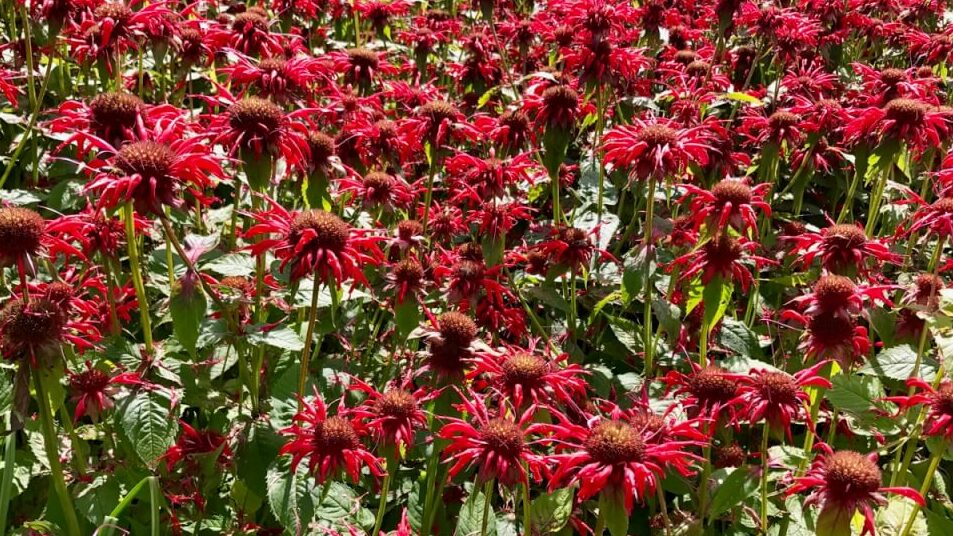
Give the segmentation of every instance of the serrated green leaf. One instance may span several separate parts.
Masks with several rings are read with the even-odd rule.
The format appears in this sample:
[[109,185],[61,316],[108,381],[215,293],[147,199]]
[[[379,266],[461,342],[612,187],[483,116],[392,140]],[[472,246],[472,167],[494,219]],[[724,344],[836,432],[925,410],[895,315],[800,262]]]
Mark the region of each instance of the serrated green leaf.
[[[870,360],[858,372],[862,374],[873,375],[899,381],[905,381],[912,376],[916,365],[917,353],[911,344],[903,344],[885,349]],[[932,381],[936,374],[936,364],[933,360],[924,359],[920,366],[919,377],[927,381]]]
[[759,482],[746,467],[742,467],[733,470],[715,491],[712,500],[710,514],[714,520],[735,506],[742,504],[758,489]]
[[836,409],[855,415],[862,415],[874,408],[876,404],[885,394],[881,383],[877,377],[841,374],[834,377],[832,381],[833,387],[825,393],[828,400]]
[[454,536],[496,536],[496,528],[495,517],[492,506],[489,508],[487,528],[485,533],[482,532],[484,509],[486,500],[482,491],[475,488],[460,509]]
[[259,345],[263,344],[272,347],[290,351],[299,351],[303,349],[305,343],[298,334],[288,327],[278,327],[267,332],[257,332],[249,333],[247,337],[249,342],[254,345]]
[[763,353],[757,335],[748,328],[744,323],[733,318],[728,317],[723,319],[719,337],[719,341],[720,345],[736,353],[741,356],[752,359],[759,360],[763,358]]
[[184,293],[180,288],[175,291],[170,301],[170,312],[173,323],[173,331],[178,341],[194,358],[196,354],[196,346],[207,309],[207,300],[201,289],[196,288]]
[[122,431],[141,459],[148,465],[154,465],[158,459],[174,443],[178,427],[177,421],[171,413],[170,401],[158,391],[142,391],[126,399],[119,409],[118,416]]
[[539,534],[547,534],[559,532],[567,523],[572,512],[574,492],[573,488],[561,488],[549,493],[545,493],[532,500],[531,516],[533,532]]

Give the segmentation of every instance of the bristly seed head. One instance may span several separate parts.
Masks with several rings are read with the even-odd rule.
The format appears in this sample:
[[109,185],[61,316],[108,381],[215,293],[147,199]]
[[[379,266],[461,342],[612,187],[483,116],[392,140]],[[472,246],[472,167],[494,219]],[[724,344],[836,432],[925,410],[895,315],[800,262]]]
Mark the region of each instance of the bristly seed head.
[[395,282],[402,285],[406,285],[412,287],[418,287],[424,276],[424,271],[422,265],[416,260],[412,258],[404,258],[393,266],[393,277]]
[[852,249],[863,246],[867,241],[867,236],[865,232],[861,227],[851,224],[836,224],[823,230],[824,241],[826,245],[842,249]]
[[546,362],[541,358],[532,354],[524,352],[519,352],[510,356],[503,362],[501,366],[503,373],[502,375],[505,382],[510,385],[517,385],[530,386],[534,385],[546,374],[547,370]]
[[584,446],[589,455],[598,462],[609,465],[630,462],[642,461],[646,453],[646,444],[634,427],[624,421],[602,421],[594,426],[590,431]]
[[724,179],[713,186],[711,192],[715,198],[718,205],[722,206],[730,202],[732,206],[736,208],[741,205],[750,203],[752,198],[752,192],[750,187],[741,180],[733,179]]
[[438,317],[437,322],[441,338],[448,343],[460,347],[466,347],[470,345],[476,337],[477,333],[477,327],[474,321],[466,315],[458,312],[451,311],[442,314]]
[[848,307],[850,298],[854,295],[856,288],[855,284],[848,278],[840,275],[823,275],[815,284],[813,290],[814,297],[819,304],[822,310],[829,311],[834,311]]
[[369,73],[370,70],[376,70],[380,62],[378,55],[375,51],[362,47],[348,49],[346,52],[351,65],[364,71]]
[[452,121],[456,119],[459,113],[456,107],[448,102],[440,100],[434,100],[420,106],[418,110],[418,115],[429,118],[433,125],[438,125],[445,121]]
[[697,53],[694,51],[689,49],[685,49],[677,52],[674,58],[676,62],[684,65],[688,65],[697,60]]
[[320,167],[328,165],[331,157],[335,155],[335,143],[333,138],[321,132],[313,131],[308,134],[308,143],[310,150],[311,164],[316,167]]
[[241,33],[249,33],[253,31],[267,31],[268,27],[268,20],[260,12],[254,11],[246,11],[235,16],[231,26],[232,30]]
[[335,214],[316,209],[302,212],[295,217],[292,223],[288,239],[295,244],[302,238],[303,231],[310,230],[314,232],[314,240],[318,248],[326,249],[336,253],[342,252],[347,246],[350,236],[350,226]]
[[647,126],[637,133],[637,139],[651,147],[661,147],[674,145],[678,139],[678,134],[676,130],[670,127],[663,125],[655,124]]
[[343,418],[336,416],[331,416],[324,421],[316,425],[313,431],[312,446],[315,452],[330,454],[338,454],[346,450],[352,450],[357,448],[360,444],[359,437],[350,422]]
[[932,209],[936,212],[947,214],[953,214],[953,197],[943,197],[935,201],[932,205]]
[[791,375],[781,372],[767,372],[757,376],[757,380],[759,384],[760,391],[765,398],[777,404],[793,404],[797,403],[797,395],[799,391],[795,380]]
[[709,405],[728,402],[735,397],[737,390],[737,385],[735,381],[728,377],[726,371],[718,367],[707,367],[700,370],[690,377],[687,385],[689,392],[699,400],[702,404]]
[[878,491],[881,485],[882,473],[878,466],[866,456],[854,451],[845,450],[836,452],[828,456],[824,466],[827,495],[834,500],[862,499]]
[[107,2],[98,6],[94,11],[94,16],[96,20],[103,20],[108,18],[113,20],[117,26],[124,24],[132,17],[133,11],[127,6],[119,2]]
[[99,130],[106,128],[133,128],[136,124],[138,115],[144,106],[143,101],[136,96],[125,92],[108,92],[99,95],[92,99],[89,104],[93,126]]
[[547,88],[542,95],[543,100],[547,107],[553,110],[566,111],[574,111],[578,105],[579,101],[578,93],[571,88],[565,85],[558,85]]
[[21,299],[10,299],[0,311],[0,325],[4,341],[15,347],[33,346],[34,347],[59,342],[67,321],[66,315],[61,305],[47,299],[36,298],[27,303]]
[[885,84],[889,86],[893,86],[905,80],[906,78],[906,74],[904,70],[895,68],[888,68],[880,71],[880,80]]
[[886,117],[896,121],[901,124],[906,125],[919,123],[927,113],[928,106],[924,103],[914,99],[902,98],[896,98],[887,103],[883,109]]
[[686,73],[694,77],[699,77],[704,76],[708,73],[712,66],[708,62],[701,60],[696,60],[686,65]]
[[95,394],[103,392],[109,384],[111,379],[109,375],[99,369],[91,368],[69,376],[69,381],[71,389],[77,392]]
[[482,426],[479,430],[481,438],[491,450],[505,457],[509,458],[518,457],[524,446],[524,440],[522,431],[514,422],[503,419],[493,419]]
[[798,123],[799,117],[794,113],[786,111],[777,111],[768,118],[768,123],[772,128],[777,130],[792,127]]
[[121,147],[116,157],[116,167],[127,176],[137,174],[144,178],[160,179],[168,177],[175,160],[175,155],[168,145],[148,140],[129,143]]
[[417,405],[416,401],[411,393],[402,389],[386,390],[374,403],[374,407],[380,416],[399,419],[406,419],[412,416],[417,409]]
[[423,230],[423,226],[418,220],[404,220],[397,224],[398,237],[401,239],[408,242],[414,240],[414,237],[422,236]]
[[22,256],[36,254],[42,248],[42,238],[46,224],[42,216],[30,209],[19,207],[0,207],[0,260],[14,261]]
[[257,97],[245,97],[228,107],[229,123],[232,128],[242,133],[260,133],[269,134],[275,132],[280,128],[284,115],[280,107],[269,100]]

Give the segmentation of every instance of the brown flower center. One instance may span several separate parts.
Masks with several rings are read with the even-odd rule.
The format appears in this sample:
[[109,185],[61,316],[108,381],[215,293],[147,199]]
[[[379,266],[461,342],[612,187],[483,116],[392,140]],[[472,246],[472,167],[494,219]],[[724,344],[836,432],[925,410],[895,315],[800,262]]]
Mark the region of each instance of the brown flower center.
[[96,126],[114,128],[132,128],[136,123],[139,114],[144,105],[143,101],[130,93],[107,92],[99,95],[92,99],[89,104],[92,121]]
[[235,16],[231,26],[234,31],[240,33],[250,33],[253,31],[267,31],[268,27],[268,20],[258,12],[248,11]]
[[281,125],[284,115],[280,107],[270,101],[257,97],[247,97],[234,103],[228,108],[229,124],[235,130],[240,132],[261,135],[267,135],[278,130]]
[[824,275],[815,284],[813,289],[814,297],[823,310],[832,311],[846,307],[849,303],[849,299],[854,295],[856,287],[852,281],[846,277],[838,275]]
[[799,391],[795,380],[791,375],[781,372],[766,372],[757,376],[756,380],[757,386],[764,398],[773,403],[778,404],[793,404],[797,403],[797,395]]
[[927,111],[927,105],[915,99],[899,98],[892,100],[885,105],[884,111],[887,118],[894,120],[902,124],[911,124],[920,122],[923,118]]
[[69,382],[72,389],[81,393],[101,393],[109,384],[110,380],[110,376],[101,370],[93,368],[93,369],[84,370],[77,374],[70,376]]
[[786,111],[777,111],[768,118],[768,122],[771,127],[776,130],[792,127],[798,123],[799,117],[794,113]]
[[477,333],[477,327],[473,320],[464,314],[457,312],[451,311],[441,314],[437,321],[441,338],[448,343],[460,347],[465,347],[470,345],[476,337]]
[[399,389],[385,391],[375,402],[375,408],[380,415],[391,418],[404,419],[410,418],[417,411],[417,404],[412,394],[405,390]]
[[885,84],[889,86],[893,86],[906,79],[906,74],[902,69],[892,68],[887,68],[880,72],[880,80]]
[[686,68],[686,73],[694,77],[698,77],[703,76],[707,74],[711,68],[711,66],[708,62],[701,60],[697,60],[688,64]]
[[670,127],[662,125],[649,125],[642,129],[636,136],[638,140],[645,143],[651,147],[661,147],[674,145],[677,142],[678,134],[676,130]]
[[592,428],[584,444],[586,450],[592,458],[601,463],[612,464],[643,461],[646,453],[646,445],[636,429],[629,424],[621,421],[602,421]]
[[932,203],[932,207],[934,211],[946,214],[953,214],[953,197],[944,197]]
[[119,151],[116,158],[116,167],[126,175],[139,175],[144,178],[160,179],[168,176],[175,160],[175,155],[168,145],[152,141],[139,141],[126,144]]
[[424,272],[422,266],[417,260],[411,258],[407,258],[398,262],[393,268],[393,276],[395,281],[399,284],[406,285],[414,287],[419,285],[424,276]]
[[94,11],[94,17],[98,20],[102,20],[108,18],[113,20],[117,26],[124,24],[132,17],[133,13],[129,7],[119,2],[108,2],[98,6]]
[[702,403],[708,405],[716,403],[724,403],[729,401],[735,397],[737,389],[734,381],[728,377],[723,369],[716,367],[708,367],[698,371],[695,375],[690,378],[688,384],[688,391]]
[[350,422],[343,418],[336,416],[331,416],[324,421],[316,425],[313,432],[312,445],[315,452],[333,454],[341,453],[345,450],[352,450],[357,448],[360,444],[359,437]]
[[741,205],[750,203],[752,196],[752,192],[750,187],[742,181],[733,179],[724,179],[716,184],[711,191],[716,200],[716,203],[720,206],[730,203],[736,208]]
[[882,476],[881,471],[877,465],[867,457],[857,452],[845,450],[833,453],[827,459],[825,465],[825,478],[829,496],[837,498],[860,497],[875,493],[880,489]]
[[688,65],[695,61],[696,61],[697,55],[695,51],[686,49],[677,52],[674,58],[676,62],[680,63],[684,65]]
[[545,375],[547,370],[546,363],[542,358],[525,352],[520,352],[510,356],[502,363],[503,377],[505,382],[510,385],[534,385]]
[[519,456],[524,446],[523,433],[516,424],[511,421],[500,419],[493,419],[482,426],[479,431],[481,438],[491,450],[503,456],[512,458]]
[[334,214],[316,209],[299,213],[293,220],[290,231],[289,239],[292,243],[296,243],[302,238],[302,234],[306,231],[313,231],[314,235],[312,239],[318,248],[329,250],[336,253],[342,252],[347,246],[350,235],[350,226]]
[[558,85],[546,89],[542,95],[543,101],[549,109],[561,111],[574,111],[578,105],[579,99],[577,92],[568,86],[562,85]]
[[405,241],[411,241],[414,237],[419,236],[423,233],[423,227],[421,223],[416,220],[403,220],[397,225],[398,235],[399,238]]
[[59,341],[67,321],[66,316],[61,306],[50,300],[40,298],[32,300],[28,303],[18,299],[14,299],[8,302],[0,313],[0,324],[5,339],[17,346],[28,345],[34,346],[47,344]]
[[45,227],[45,220],[35,211],[20,207],[1,207],[0,212],[0,256],[11,258],[17,258],[23,255],[37,253],[41,247],[41,241]]
[[321,132],[314,131],[309,133],[307,138],[310,151],[312,165],[317,166],[323,166],[328,164],[330,159],[335,153],[335,144],[333,138]]
[[434,100],[422,105],[418,110],[419,115],[429,118],[433,125],[438,125],[445,121],[451,121],[455,120],[459,112],[453,105],[448,102],[439,100]]
[[376,70],[379,64],[379,59],[378,55],[375,51],[362,47],[348,49],[346,52],[348,59],[352,66],[358,68],[367,73],[371,70]]
[[867,241],[867,236],[863,229],[856,225],[850,224],[837,224],[827,228],[823,232],[825,245],[841,250],[854,249],[865,245]]

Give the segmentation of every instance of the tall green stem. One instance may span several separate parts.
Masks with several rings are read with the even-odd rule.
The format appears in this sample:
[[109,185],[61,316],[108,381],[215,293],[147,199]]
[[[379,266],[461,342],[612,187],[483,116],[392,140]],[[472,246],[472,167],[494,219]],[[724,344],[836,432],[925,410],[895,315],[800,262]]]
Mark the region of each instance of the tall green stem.
[[375,521],[375,525],[373,530],[370,534],[375,536],[379,534],[381,529],[384,516],[386,509],[390,487],[393,479],[393,474],[396,469],[395,454],[389,451],[386,457],[386,474],[382,485],[380,499]]
[[[298,387],[298,395],[303,398],[305,395],[305,388],[309,372],[309,362],[311,355],[311,346],[317,317],[318,301],[320,286],[317,274],[315,272],[313,284],[311,300],[305,338],[305,343],[301,354]],[[299,406],[303,403],[299,399]],[[314,352],[317,353],[317,347]]]
[[135,228],[135,216],[132,202],[128,201],[125,205],[125,230],[131,275],[137,298],[141,324],[146,354],[151,355],[153,351],[153,343],[149,305],[143,281],[138,245]]
[[652,309],[653,291],[651,265],[654,251],[652,243],[654,222],[654,200],[656,188],[656,180],[651,176],[648,180],[648,192],[646,198],[646,214],[643,229],[643,243],[645,248],[644,273],[643,279],[644,283],[643,294],[644,294],[643,343],[645,358],[645,378],[651,377],[654,370],[654,342],[652,324]]
[[54,491],[58,498],[66,524],[66,533],[71,536],[81,536],[77,515],[65,481],[64,472],[59,459],[59,448],[48,398],[39,369],[34,369],[33,374],[37,400],[40,411],[40,417],[45,446],[50,467]]
[[[942,460],[943,454],[946,450],[948,446],[947,442],[943,442],[932,454],[928,468],[922,485],[919,491],[921,496],[925,498],[930,489],[939,464]],[[913,509],[900,536],[909,536],[915,523],[917,516],[921,510],[919,504],[914,504]]]
[[481,528],[481,536],[486,536],[487,532],[493,492],[494,479],[490,479],[484,484],[483,497],[484,501],[483,508]]
[[761,462],[762,466],[760,492],[761,497],[760,512],[761,530],[767,535],[768,505],[768,486],[769,464],[768,446],[770,431],[769,423],[766,420],[763,426],[763,432],[761,444]]

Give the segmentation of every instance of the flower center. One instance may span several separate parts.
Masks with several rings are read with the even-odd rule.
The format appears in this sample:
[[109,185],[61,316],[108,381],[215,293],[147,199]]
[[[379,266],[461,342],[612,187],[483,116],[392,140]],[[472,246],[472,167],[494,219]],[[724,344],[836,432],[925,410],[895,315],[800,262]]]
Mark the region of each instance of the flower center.
[[709,63],[702,60],[695,60],[687,65],[686,69],[686,73],[691,76],[698,77],[703,76],[707,74],[711,67]]
[[675,61],[684,65],[688,65],[695,61],[697,57],[696,51],[685,49],[677,52],[675,56]]
[[416,220],[403,220],[397,225],[398,236],[401,240],[410,241],[414,239],[414,237],[422,235],[423,227],[421,223]]
[[620,421],[603,421],[592,428],[584,444],[586,450],[592,458],[601,463],[612,464],[643,461],[646,453],[646,445],[634,427],[627,423]]
[[314,233],[312,238],[317,248],[325,249],[337,253],[342,252],[348,244],[350,233],[350,228],[348,224],[335,215],[324,211],[315,209],[297,214],[292,223],[289,238],[292,243],[296,243],[302,238],[302,234],[306,231],[310,231]]
[[867,236],[863,229],[855,225],[849,224],[836,224],[824,230],[824,241],[827,246],[839,249],[854,249],[863,246],[867,241]]
[[758,376],[757,380],[759,384],[760,391],[765,398],[769,401],[776,404],[792,404],[797,402],[798,387],[793,377],[788,374],[781,372],[767,372]]
[[375,407],[382,416],[402,419],[406,419],[412,416],[417,409],[416,401],[411,393],[403,389],[387,390],[376,400]]
[[386,200],[389,196],[396,180],[389,174],[380,172],[371,172],[366,175],[363,180],[364,187],[369,190],[372,198],[376,200]]
[[744,464],[747,457],[745,451],[736,442],[728,445],[716,447],[714,454],[715,466],[719,468],[734,467],[738,467]]
[[108,92],[99,95],[92,99],[89,104],[93,123],[102,127],[121,128],[131,128],[135,126],[138,114],[144,105],[142,100],[132,94],[115,92]]
[[523,449],[524,443],[522,432],[515,423],[502,419],[495,419],[488,422],[480,428],[479,432],[482,440],[486,443],[489,449],[506,457],[517,457]]
[[540,357],[524,352],[520,352],[511,356],[502,363],[503,377],[506,383],[512,385],[534,385],[546,372],[546,362]]
[[379,57],[375,51],[362,47],[348,49],[346,52],[349,61],[351,65],[367,73],[372,70],[376,70],[379,64]]
[[808,330],[812,338],[825,347],[832,348],[847,344],[853,336],[856,325],[851,318],[836,314],[832,310],[827,310],[811,316],[808,325]]
[[440,125],[444,120],[452,121],[457,117],[458,113],[457,109],[451,104],[445,101],[435,100],[427,103],[421,106],[418,111],[419,115],[430,118],[432,125]]
[[799,120],[798,116],[793,113],[785,111],[779,111],[772,114],[768,119],[769,125],[774,129],[781,129],[793,127]]
[[469,346],[476,337],[477,333],[477,327],[473,320],[464,314],[452,311],[444,313],[438,317],[438,325],[441,338],[448,343],[460,347],[464,347]]
[[15,207],[1,207],[0,212],[0,256],[4,257],[17,258],[23,255],[37,253],[41,247],[41,241],[45,227],[45,220],[36,212],[27,208]]
[[333,138],[321,132],[313,131],[308,134],[308,143],[310,150],[312,164],[316,166],[322,166],[327,164],[329,160],[335,153],[335,146]]
[[232,104],[228,109],[229,123],[232,128],[240,132],[264,135],[277,131],[281,125],[283,117],[283,113],[280,107],[270,101],[257,97],[247,97]]
[[476,284],[482,281],[485,272],[484,263],[476,261],[463,259],[454,264],[453,269],[454,277],[459,280]]
[[920,122],[923,118],[927,111],[927,105],[914,99],[898,98],[892,100],[885,105],[884,111],[887,118],[891,119],[903,124],[910,124]]
[[419,285],[424,276],[424,272],[422,266],[417,260],[411,258],[407,258],[400,261],[394,266],[393,271],[394,280],[398,283],[404,285],[415,286]]
[[728,179],[724,179],[716,184],[711,191],[716,200],[717,204],[721,206],[730,203],[736,208],[741,205],[750,203],[752,197],[752,193],[750,187],[740,180]]
[[849,304],[849,300],[854,294],[856,288],[853,282],[847,277],[836,275],[824,275],[816,283],[813,289],[814,296],[821,306],[823,310],[831,311],[843,308]]
[[893,68],[887,68],[880,72],[880,80],[885,84],[891,86],[895,85],[904,80],[905,80],[906,76],[905,72],[901,69]]
[[94,15],[97,20],[111,19],[115,22],[116,26],[120,26],[126,23],[132,17],[133,13],[129,7],[119,2],[108,2],[98,6],[94,11]]
[[77,374],[70,376],[70,385],[72,389],[82,393],[101,393],[108,385],[111,377],[99,369],[92,369],[84,370]]
[[727,267],[742,257],[742,246],[737,240],[726,233],[722,233],[719,238],[708,241],[704,246],[704,251],[709,262],[716,267]]
[[718,367],[708,367],[698,371],[689,381],[688,386],[689,392],[697,398],[704,404],[722,403],[727,402],[734,398],[736,393],[736,383],[727,377],[725,371]]
[[946,287],[942,277],[928,273],[924,273],[919,275],[915,280],[915,286],[916,288],[915,297],[918,302],[923,303],[936,299],[940,290]]
[[638,140],[643,142],[652,147],[661,147],[674,145],[677,141],[678,136],[676,130],[668,126],[655,124],[647,126],[640,131],[636,136]]
[[119,151],[116,158],[116,167],[126,175],[139,175],[144,178],[158,179],[168,176],[170,172],[175,159],[174,153],[167,145],[152,141],[140,141],[126,144]]
[[320,453],[333,454],[341,453],[345,450],[352,450],[358,447],[360,444],[359,438],[352,425],[346,419],[336,416],[332,416],[315,426],[312,441],[312,446],[315,451]]
[[827,458],[825,466],[825,478],[829,495],[841,499],[852,497],[863,497],[877,492],[880,488],[882,476],[881,472],[875,463],[862,454],[852,451],[840,451],[832,454]]
[[260,61],[258,65],[259,70],[264,71],[279,73],[283,71],[287,65],[287,61],[281,58],[265,58]]
[[934,211],[946,214],[953,214],[953,197],[944,197],[940,199],[933,203],[932,207]]
[[55,342],[59,340],[67,321],[66,315],[60,306],[53,301],[41,298],[31,300],[28,304],[19,299],[9,301],[0,313],[0,324],[5,339],[17,345],[41,345]]
[[558,85],[546,89],[542,95],[543,100],[547,107],[553,110],[564,111],[574,111],[578,105],[579,98],[577,92],[568,86],[562,85]]
[[250,33],[253,31],[267,31],[268,27],[268,21],[259,12],[249,11],[236,15],[231,26],[233,31],[240,33]]
[[522,133],[527,131],[529,127],[529,120],[526,114],[520,110],[507,110],[500,116],[499,120],[501,124],[507,127],[512,131],[518,133]]
[[226,276],[219,282],[222,286],[236,291],[240,294],[247,296],[252,296],[255,292],[255,282],[250,278],[242,276]]

